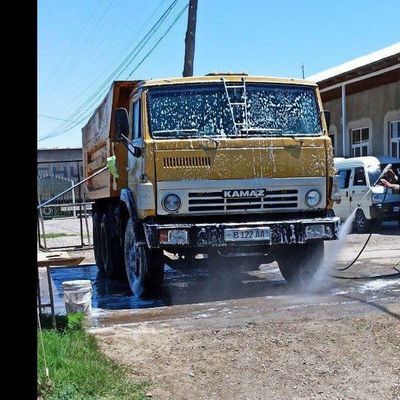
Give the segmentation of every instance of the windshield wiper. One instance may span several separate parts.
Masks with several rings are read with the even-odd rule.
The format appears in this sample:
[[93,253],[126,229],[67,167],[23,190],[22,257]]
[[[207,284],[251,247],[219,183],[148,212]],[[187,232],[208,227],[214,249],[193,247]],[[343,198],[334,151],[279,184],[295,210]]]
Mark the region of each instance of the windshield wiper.
[[[211,141],[217,145],[218,146],[219,145],[219,141],[209,136],[204,134],[196,135],[190,135],[191,132],[192,133],[198,133],[198,129],[171,129],[169,130],[165,130],[153,131],[153,134],[164,133],[177,133],[176,135],[166,136],[157,136],[157,138],[167,139],[172,138],[198,139],[205,138]],[[180,134],[178,133],[188,132],[189,134]]]
[[154,131],[152,132],[153,134],[166,133],[182,133],[186,132],[191,133],[197,133],[198,131],[198,129],[194,129],[188,128],[187,129],[183,128],[181,129],[171,129]]
[[241,132],[260,133],[268,133],[272,134],[271,136],[289,137],[295,139],[296,141],[298,136],[320,136],[316,134],[307,134],[297,133],[293,131],[284,131],[283,129],[277,128],[263,128],[253,127],[255,128],[242,129]]
[[244,128],[240,130],[242,131],[249,132],[258,132],[263,133],[261,132],[274,133],[283,133],[283,131],[282,129],[274,128],[265,128],[252,127],[248,128]]
[[278,128],[267,128],[252,127],[248,128],[244,128],[239,131],[242,133],[257,133],[261,134],[265,133],[266,134],[270,134],[269,136],[275,135],[280,136],[293,136],[294,132],[283,131],[282,129]]

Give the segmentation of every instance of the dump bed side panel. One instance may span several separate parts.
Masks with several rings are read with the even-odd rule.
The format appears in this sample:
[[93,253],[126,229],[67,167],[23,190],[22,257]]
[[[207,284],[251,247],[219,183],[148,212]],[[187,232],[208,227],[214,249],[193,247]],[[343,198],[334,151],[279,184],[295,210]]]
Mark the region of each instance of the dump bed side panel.
[[84,174],[86,178],[105,166],[107,158],[112,155],[116,155],[119,178],[115,178],[107,171],[106,171],[87,181],[87,189],[90,199],[93,200],[118,196],[121,189],[127,187],[127,151],[125,146],[121,143],[113,143],[112,139],[115,132],[114,125],[113,110],[119,107],[123,107],[128,109],[130,96],[138,81],[128,81],[124,82],[114,82],[110,90],[103,101],[94,113],[88,122],[82,129],[82,138],[84,169]]

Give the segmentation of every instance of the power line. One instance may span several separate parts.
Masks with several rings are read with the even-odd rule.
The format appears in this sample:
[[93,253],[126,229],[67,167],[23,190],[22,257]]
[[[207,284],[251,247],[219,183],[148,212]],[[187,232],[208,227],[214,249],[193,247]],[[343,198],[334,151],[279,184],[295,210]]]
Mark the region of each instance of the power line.
[[38,114],[39,117],[55,120],[64,121],[69,121],[67,120],[62,118],[46,115],[42,114]]
[[93,7],[85,20],[85,22],[81,25],[81,29],[75,31],[75,34],[71,40],[70,44],[67,50],[64,54],[60,62],[55,69],[56,72],[45,82],[41,90],[43,93],[49,84],[53,80],[57,77],[57,73],[61,70],[66,61],[73,52],[73,48],[77,46],[77,42],[83,37],[83,33],[88,26],[89,26],[89,22],[95,14],[95,11],[99,9],[97,2],[93,2]]
[[[147,33],[143,39],[139,43],[116,69],[85,102],[71,115],[67,118],[68,122],[77,117],[79,118],[82,114],[92,107],[92,104],[98,101],[98,98],[104,94],[104,90],[107,85],[112,81],[115,75],[120,74],[125,71],[130,64],[157,31],[165,20],[174,7],[176,6],[177,0],[174,0],[165,12]],[[54,134],[58,133],[56,129],[62,129],[62,124],[56,128]],[[127,62],[127,66],[121,71],[118,71],[126,64]],[[69,122],[64,128],[69,128],[71,124]],[[45,137],[53,136],[50,134]],[[139,47],[138,51],[135,50]]]
[[[94,27],[90,32],[86,39],[87,40],[80,52],[76,55],[75,59],[70,60],[79,60],[83,53],[87,57],[89,53],[88,50],[96,47],[87,39],[91,39],[95,37],[94,34],[98,29],[107,14],[110,10],[115,0],[111,0],[106,8],[103,12],[100,17],[95,23]],[[73,70],[76,65],[79,65],[79,63],[71,62],[65,71],[61,75],[57,80],[57,88],[60,83],[64,81],[64,80]]]
[[[161,37],[145,56],[142,59],[130,73],[127,79],[133,74],[154,50],[162,40],[169,32],[181,17],[188,6],[188,3],[181,11]],[[73,126],[60,132],[56,132],[55,134],[51,136],[47,136],[38,140],[41,141],[47,139],[50,137],[53,137],[58,136],[71,130],[77,126],[78,124],[82,122],[92,114],[92,111],[91,111],[87,114],[81,119]]]
[[165,32],[162,36],[150,50],[143,58],[139,63],[129,74],[126,79],[127,81],[130,77],[140,66],[147,58],[165,37],[180,18],[181,17],[188,6],[188,3],[180,12],[173,22]]
[[[100,97],[104,95],[107,85],[112,81],[113,77],[119,73],[119,69],[128,61],[128,67],[133,60],[147,43],[154,34],[159,28],[172,9],[176,4],[177,0],[175,0],[166,11],[140,42],[125,59],[119,66],[93,94],[65,121],[68,123],[59,125],[54,131],[39,140],[39,141],[44,140],[50,137],[57,136],[74,128],[79,123],[83,121],[81,119],[74,124],[73,119],[80,118],[88,110],[92,109],[93,103],[97,102]],[[132,58],[132,53],[134,53],[137,47],[142,44],[142,45]],[[84,116],[83,119],[90,115],[91,111],[88,113],[90,114]]]
[[[98,79],[96,79],[90,83],[87,87],[71,99],[70,102],[71,103],[78,99],[85,93],[93,86],[93,84],[98,82]],[[135,35],[142,30],[153,17],[161,6],[166,0],[161,0],[161,1],[157,7],[150,16],[138,30],[135,34]],[[124,47],[123,51],[119,53],[116,57],[117,58],[122,55],[123,52],[129,47],[130,43],[128,45]],[[114,39],[113,39],[110,43],[111,45],[114,40]],[[106,51],[106,50],[107,49],[103,50]]]
[[[92,109],[89,113],[82,117],[85,112],[90,109],[92,104],[100,95],[104,95],[104,89],[116,74],[120,74],[124,72],[138,55],[162,24],[172,10],[177,5],[177,0],[174,0],[165,12],[153,26],[139,43],[116,69],[87,101],[89,101],[89,106],[86,102],[80,107],[69,117],[64,121],[68,122],[64,128],[61,128],[63,124],[56,128],[56,130],[52,132],[37,141],[47,140],[48,138],[58,136],[69,131],[74,128],[92,114]],[[172,28],[184,12],[188,5],[186,5],[181,11],[178,16],[163,35],[146,55],[142,59],[138,64],[131,72],[129,76],[137,69],[152,52]],[[120,71],[119,71],[125,64],[128,64]],[[76,119],[73,122],[72,118]],[[61,131],[57,129],[62,129]]]

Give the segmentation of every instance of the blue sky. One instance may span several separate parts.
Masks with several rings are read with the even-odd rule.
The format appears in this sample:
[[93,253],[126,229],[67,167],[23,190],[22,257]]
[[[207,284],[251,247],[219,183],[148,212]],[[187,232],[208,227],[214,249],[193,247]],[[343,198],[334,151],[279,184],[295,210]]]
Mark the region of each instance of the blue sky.
[[[86,116],[99,104],[110,86],[106,78],[125,80],[134,69],[130,79],[142,79],[181,76],[183,68],[184,46],[187,18],[187,10],[150,54],[136,70],[139,63],[171,25],[188,0],[178,0],[155,34],[131,62],[123,65],[120,71],[127,67],[123,73],[111,75],[173,2],[172,0],[40,0],[38,6],[38,148],[81,147],[81,128],[87,120]],[[214,71],[242,71],[256,75],[301,77],[301,66],[304,62],[306,76],[313,74],[400,41],[400,25],[398,19],[400,8],[400,0],[338,0],[327,2],[319,0],[247,0],[199,0],[194,74],[201,75]]]

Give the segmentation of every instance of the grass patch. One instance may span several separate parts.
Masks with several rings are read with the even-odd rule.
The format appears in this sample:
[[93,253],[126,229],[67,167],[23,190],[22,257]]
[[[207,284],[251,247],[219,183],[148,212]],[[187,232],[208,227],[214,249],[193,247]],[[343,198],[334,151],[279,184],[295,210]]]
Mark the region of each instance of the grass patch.
[[139,385],[131,381],[123,367],[110,360],[100,352],[95,337],[85,332],[83,328],[83,314],[77,314],[66,317],[57,316],[57,331],[44,328],[51,326],[51,318],[46,317],[42,320],[43,338],[50,378],[50,383],[46,380],[41,343],[38,335],[38,374],[39,384],[38,391],[45,400],[104,400],[109,399],[134,400],[145,399],[144,391],[145,384]]
[[50,233],[44,233],[46,234],[42,235],[42,238],[47,239],[52,239],[61,237],[74,236],[80,236],[76,234],[69,234],[61,232],[52,232]]

